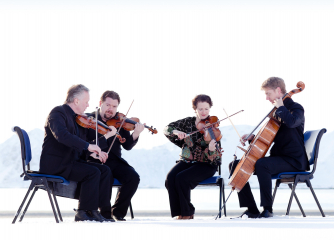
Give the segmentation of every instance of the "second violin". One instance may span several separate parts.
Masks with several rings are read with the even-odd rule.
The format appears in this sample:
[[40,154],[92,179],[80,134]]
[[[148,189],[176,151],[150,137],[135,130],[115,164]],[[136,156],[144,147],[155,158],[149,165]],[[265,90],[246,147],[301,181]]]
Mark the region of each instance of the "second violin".
[[[123,120],[125,120],[123,125],[121,127],[128,131],[131,131],[135,129],[135,124],[139,123],[141,121],[137,118],[133,118],[135,117],[130,118],[126,118],[124,114],[117,112],[114,118],[111,119],[106,122],[108,126],[115,126],[113,127],[118,128],[120,127]],[[147,129],[153,134],[157,134],[158,131],[155,128],[144,125],[145,128],[149,128]]]

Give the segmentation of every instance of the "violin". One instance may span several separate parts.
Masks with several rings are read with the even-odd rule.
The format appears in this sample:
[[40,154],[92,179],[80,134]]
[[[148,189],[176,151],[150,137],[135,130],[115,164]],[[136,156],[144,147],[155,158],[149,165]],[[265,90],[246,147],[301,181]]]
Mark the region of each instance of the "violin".
[[[115,126],[113,127],[118,128],[120,127],[123,120],[125,120],[122,126],[122,128],[128,131],[130,131],[134,130],[136,124],[140,122],[141,121],[137,118],[131,117],[133,118],[125,118],[127,117],[123,114],[118,112],[115,116],[115,117],[107,121],[106,124],[109,126]],[[157,133],[158,132],[155,128],[144,125],[145,128],[149,128],[148,129],[152,134],[152,135]]]
[[[90,117],[83,115],[77,115],[76,120],[77,124],[85,128],[90,128],[96,130],[96,121],[91,115]],[[103,135],[104,135],[110,131],[109,127],[103,123],[97,120],[98,132],[99,133]],[[126,139],[121,137],[121,136],[117,131],[115,136],[116,136],[122,144],[123,143],[127,140]]]
[[[213,138],[216,142],[220,141],[222,137],[221,131],[219,129],[219,122],[217,117],[215,116],[209,116],[209,117],[205,119],[200,121],[196,126],[200,133],[202,133],[206,142],[210,142]],[[216,148],[218,152],[222,152],[221,151],[219,148],[217,143],[216,144]]]

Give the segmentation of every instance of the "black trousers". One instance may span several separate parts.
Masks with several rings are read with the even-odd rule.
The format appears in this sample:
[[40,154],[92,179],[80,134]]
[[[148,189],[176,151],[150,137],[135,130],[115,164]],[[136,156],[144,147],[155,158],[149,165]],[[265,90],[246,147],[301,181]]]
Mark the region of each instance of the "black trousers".
[[94,163],[82,162],[74,162],[74,164],[67,180],[79,182],[80,187],[79,204],[78,209],[83,210],[94,210],[111,207],[110,200],[111,195],[110,186],[110,182],[111,174],[110,169],[106,166]]
[[[266,157],[258,159],[255,165],[255,173],[257,176],[260,188],[260,197],[261,201],[260,206],[273,206],[272,193],[272,183],[271,176],[283,172],[296,172],[301,171],[288,163],[289,158],[276,156],[274,157]],[[256,207],[256,203],[253,196],[249,183],[247,182],[246,184],[240,192],[238,192],[238,195],[240,207]],[[235,161],[230,163],[229,166],[230,173],[233,172],[239,161],[240,160]]]
[[[117,159],[113,159],[107,161],[104,165],[108,166],[111,171],[110,186],[112,186],[115,178],[123,185],[120,188],[114,204],[112,207],[102,212],[102,215],[107,216],[110,214],[112,214],[118,217],[124,218],[126,216],[128,208],[129,208],[130,202],[138,187],[140,180],[138,173],[134,169],[134,168],[130,166],[126,163],[121,160]],[[109,200],[110,202],[110,197]]]
[[190,194],[192,189],[193,189],[202,181],[208,178],[213,176],[218,168],[208,163],[187,163],[183,161],[179,161],[170,171],[167,176],[165,183],[165,185],[168,191],[170,204],[171,214],[172,217],[179,216],[190,216],[195,213],[195,209],[191,202]]

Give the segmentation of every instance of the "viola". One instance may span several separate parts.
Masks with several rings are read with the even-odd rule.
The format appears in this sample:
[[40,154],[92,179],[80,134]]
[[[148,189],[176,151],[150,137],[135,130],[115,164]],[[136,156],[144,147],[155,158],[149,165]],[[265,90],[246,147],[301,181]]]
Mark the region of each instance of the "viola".
[[[221,131],[219,129],[219,122],[217,117],[215,116],[209,116],[209,117],[205,119],[200,121],[196,126],[200,133],[202,133],[206,142],[210,142],[213,138],[216,142],[220,141],[222,137]],[[218,152],[222,152],[221,151],[219,148],[217,143],[216,144],[216,148]]]
[[[90,117],[83,115],[77,115],[76,120],[77,124],[85,128],[90,128],[96,130],[96,120],[91,115]],[[97,120],[97,129],[100,134],[104,135],[110,131],[109,127],[103,123]],[[121,137],[121,135],[117,132],[116,131],[116,136],[122,144],[123,143],[127,140],[126,139]]]
[[[274,118],[274,114],[277,108],[275,106],[257,126],[247,137],[246,140],[254,132],[267,117],[270,117],[266,124],[264,124],[262,128],[254,138],[250,144],[247,150],[240,147],[239,148],[245,152],[245,153],[239,162],[234,171],[228,184],[228,185],[232,187],[232,191],[236,189],[239,193],[240,192],[249,179],[253,173],[255,169],[255,165],[257,160],[265,156],[273,141],[281,125],[281,122]],[[305,86],[304,82],[297,82],[297,89],[292,90],[283,97],[283,100],[287,98],[291,98],[295,94],[300,92],[304,90]]]
[[[122,128],[128,131],[130,131],[134,130],[136,124],[140,122],[141,121],[137,118],[131,117],[133,118],[125,118],[127,117],[123,114],[118,112],[115,116],[114,118],[108,120],[106,123],[109,126],[114,126],[115,128],[119,128],[124,120],[124,122],[122,126]],[[148,129],[152,134],[156,134],[158,132],[155,128],[144,125],[145,128],[149,128]]]

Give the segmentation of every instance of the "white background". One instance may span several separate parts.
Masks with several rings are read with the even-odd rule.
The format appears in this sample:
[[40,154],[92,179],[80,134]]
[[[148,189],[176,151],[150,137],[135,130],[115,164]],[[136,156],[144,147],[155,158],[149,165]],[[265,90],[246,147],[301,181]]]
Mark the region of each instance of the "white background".
[[[106,90],[114,90],[121,95],[120,112],[125,113],[134,98],[134,104],[129,114],[157,128],[159,133],[154,136],[144,132],[136,148],[150,148],[168,142],[162,133],[163,128],[172,121],[194,115],[190,102],[194,96],[202,93],[210,95],[214,103],[211,114],[224,118],[223,107],[230,114],[242,109],[246,111],[233,118],[235,124],[256,125],[271,108],[260,88],[261,83],[270,76],[277,76],[285,79],[288,91],[294,89],[297,82],[302,80],[306,85],[305,91],[292,98],[304,106],[306,118],[305,130],[324,128],[333,131],[331,106],[334,41],[333,28],[334,10],[332,1],[226,1],[73,1],[1,1],[0,2],[0,99],[2,115],[0,122],[0,144],[12,135],[11,127],[17,125],[29,131],[35,128],[43,129],[46,117],[52,108],[64,102],[67,90],[71,85],[81,83],[91,89],[90,113],[98,104],[100,95]],[[231,124],[225,120],[222,125]]]

